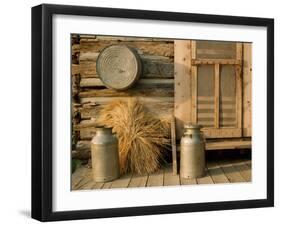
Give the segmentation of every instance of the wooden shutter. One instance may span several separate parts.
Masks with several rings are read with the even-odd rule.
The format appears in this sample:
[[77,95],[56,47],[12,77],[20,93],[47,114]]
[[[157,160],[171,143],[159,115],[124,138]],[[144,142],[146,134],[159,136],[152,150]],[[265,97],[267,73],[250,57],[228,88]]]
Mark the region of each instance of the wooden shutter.
[[241,76],[242,54],[242,44],[240,43],[205,41],[191,41],[191,60],[192,64],[191,69],[191,121],[203,125],[203,130],[207,138],[242,137],[242,80]]

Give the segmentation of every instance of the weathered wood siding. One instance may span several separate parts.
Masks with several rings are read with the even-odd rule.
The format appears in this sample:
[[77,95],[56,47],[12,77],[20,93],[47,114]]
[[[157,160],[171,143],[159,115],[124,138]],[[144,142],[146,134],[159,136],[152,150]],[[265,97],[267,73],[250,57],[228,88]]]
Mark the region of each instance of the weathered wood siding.
[[243,136],[248,137],[252,136],[252,44],[250,43],[246,43],[244,44],[243,45]]
[[[73,99],[73,134],[76,145],[72,148],[76,150],[75,155],[86,157],[89,152],[89,143],[95,132],[94,123],[93,123],[98,116],[103,105],[117,99],[127,99],[132,97],[136,97],[151,111],[156,115],[160,117],[173,114],[174,102],[174,41],[167,39],[141,38],[80,35],[72,35],[72,73],[73,89],[72,93]],[[117,91],[106,88],[99,78],[96,69],[96,60],[101,50],[112,44],[123,44],[133,48],[140,54],[143,72],[140,79],[134,87],[124,91]]]

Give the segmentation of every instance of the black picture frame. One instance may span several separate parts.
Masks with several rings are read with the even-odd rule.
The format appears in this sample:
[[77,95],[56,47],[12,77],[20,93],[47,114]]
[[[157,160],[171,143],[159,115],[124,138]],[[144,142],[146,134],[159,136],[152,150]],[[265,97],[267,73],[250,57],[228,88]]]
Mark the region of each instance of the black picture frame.
[[[269,207],[274,206],[274,20],[266,18],[209,15],[169,12],[136,10],[128,9],[106,8],[75,6],[55,5],[43,4],[32,8],[32,218],[42,221],[71,220],[75,219],[98,218],[130,216],[141,215],[162,214],[188,212],[203,211],[236,209],[265,207]],[[99,209],[91,210],[79,210],[56,212],[52,211],[52,202],[53,198],[52,193],[52,130],[52,97],[52,19],[55,14],[89,16],[118,18],[139,19],[188,22],[219,24],[256,26],[261,27],[266,27],[267,31],[267,143],[267,198],[254,200],[217,202],[186,204],[178,204],[122,208]]]

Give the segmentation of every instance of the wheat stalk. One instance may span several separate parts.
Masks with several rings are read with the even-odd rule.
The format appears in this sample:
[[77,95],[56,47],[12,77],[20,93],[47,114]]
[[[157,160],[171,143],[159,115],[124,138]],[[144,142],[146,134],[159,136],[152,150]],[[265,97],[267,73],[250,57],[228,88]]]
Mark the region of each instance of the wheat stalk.
[[162,119],[154,117],[137,99],[133,98],[126,101],[114,101],[104,106],[101,111],[97,123],[108,127],[112,127],[114,132],[116,133],[119,141],[119,146],[120,168],[122,174],[129,172],[132,172],[140,174],[146,174],[154,172],[160,168],[164,150],[170,145],[170,120],[166,118]]

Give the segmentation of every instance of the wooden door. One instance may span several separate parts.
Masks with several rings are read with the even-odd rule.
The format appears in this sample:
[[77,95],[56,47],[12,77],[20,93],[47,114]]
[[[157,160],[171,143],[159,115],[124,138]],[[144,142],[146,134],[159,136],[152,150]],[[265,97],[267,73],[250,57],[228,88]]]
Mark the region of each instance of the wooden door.
[[191,41],[191,115],[191,121],[202,125],[204,133],[207,138],[217,138],[240,137],[242,136],[242,80],[241,76],[242,54],[242,44],[240,43],[205,41]]

